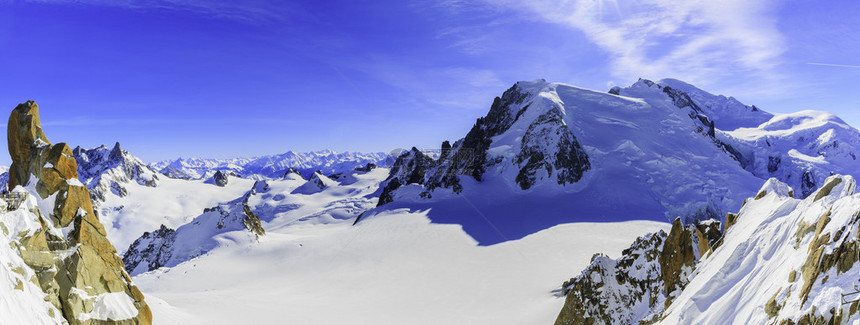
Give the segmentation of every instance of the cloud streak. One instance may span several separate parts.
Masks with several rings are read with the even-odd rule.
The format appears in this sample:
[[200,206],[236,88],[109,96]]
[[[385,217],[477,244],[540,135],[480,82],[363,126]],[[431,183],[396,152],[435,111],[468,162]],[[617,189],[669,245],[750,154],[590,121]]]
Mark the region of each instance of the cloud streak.
[[683,1],[661,0],[622,1],[604,0],[541,0],[525,1],[503,0],[485,0],[497,6],[530,13],[531,18],[562,25],[580,31],[593,43],[610,54],[610,70],[614,77],[628,80],[638,77],[673,77],[704,85],[715,79],[730,77],[733,72],[775,81],[781,77],[777,68],[786,49],[784,38],[777,29],[771,1],[751,1],[731,0],[721,1],[699,0]]
[[805,63],[809,65],[821,66],[836,67],[851,68],[860,69],[860,66],[856,65],[835,64],[823,63],[815,63],[809,62],[811,63]]

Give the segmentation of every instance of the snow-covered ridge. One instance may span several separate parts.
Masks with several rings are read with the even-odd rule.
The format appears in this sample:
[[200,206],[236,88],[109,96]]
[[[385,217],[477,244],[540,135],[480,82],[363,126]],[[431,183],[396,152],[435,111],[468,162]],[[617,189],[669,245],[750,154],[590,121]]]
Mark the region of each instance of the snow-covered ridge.
[[[538,229],[562,222],[636,219],[671,220],[678,216],[688,219],[722,218],[727,212],[737,210],[745,197],[752,196],[763,180],[774,177],[797,189],[797,196],[805,197],[821,186],[823,179],[832,174],[860,175],[860,165],[855,162],[860,142],[860,133],[831,114],[811,111],[775,115],[731,97],[714,95],[678,80],[668,79],[657,82],[641,79],[627,88],[615,87],[607,93],[541,80],[517,83],[494,101],[486,116],[479,118],[466,136],[452,144],[445,141],[438,159],[414,150],[404,153],[392,166],[392,173],[382,185],[380,209],[439,207],[451,211],[461,197],[473,203],[457,214],[468,214],[477,209],[491,221],[495,218],[510,219],[510,213],[522,215],[519,228],[490,230],[497,237],[517,238],[523,230],[523,222]],[[507,201],[554,206],[552,214],[518,207],[495,208]],[[471,225],[443,215],[435,220]]]
[[[580,221],[611,221],[637,219],[671,220],[678,216],[693,219],[719,218],[727,212],[739,208],[743,199],[755,193],[761,180],[744,168],[737,150],[719,138],[712,114],[684,92],[642,79],[631,87],[614,89],[611,94],[538,79],[531,82],[519,82],[494,101],[487,115],[478,119],[469,134],[444,149],[437,160],[413,150],[398,159],[383,187],[379,210],[402,208],[431,208],[430,218],[440,222],[460,223],[481,242],[491,243],[520,237],[555,224]],[[476,210],[494,223],[497,229],[488,228],[483,218],[472,223],[445,215],[474,215]]]
[[78,173],[80,179],[90,191],[96,208],[107,199],[108,194],[120,197],[124,197],[129,194],[127,187],[130,181],[148,187],[156,187],[159,180],[157,172],[138,158],[132,155],[127,151],[122,149],[117,141],[111,150],[104,145],[91,149],[84,149],[80,147],[73,149],[74,157],[78,165]]
[[723,244],[699,264],[695,271],[696,275],[677,299],[665,312],[664,324],[695,324],[705,321],[717,324],[748,323],[826,323],[849,324],[860,319],[857,295],[841,296],[856,291],[860,281],[860,267],[858,263],[860,215],[860,196],[855,194],[856,183],[852,176],[837,176],[828,177],[820,189],[805,199],[791,198],[778,188],[787,186],[777,181],[770,182],[763,187],[756,199],[750,200],[739,212],[736,223],[728,229]]
[[[654,322],[662,324],[808,324],[848,324],[860,320],[860,298],[856,293],[860,280],[858,257],[860,233],[860,195],[855,194],[856,183],[852,176],[836,176],[828,177],[820,189],[804,199],[792,197],[794,190],[774,178],[766,182],[755,197],[748,200],[739,213],[730,215],[724,234],[707,254],[696,255],[697,263],[689,264],[681,289],[674,292],[653,285],[665,280],[667,263],[642,249],[661,245],[657,238],[665,238],[664,234],[650,234],[637,240],[618,261],[595,256],[590,266],[570,284],[566,283],[567,301],[555,324],[591,323],[609,324],[618,319],[626,319],[625,323]],[[650,295],[635,294],[644,288],[654,288],[646,291]],[[695,240],[687,243],[694,251],[697,245]],[[667,297],[672,298],[664,304],[659,302]]]
[[151,164],[152,168],[172,178],[191,179],[204,179],[212,176],[215,171],[231,171],[246,178],[257,179],[277,179],[283,177],[288,170],[292,168],[307,176],[318,170],[327,175],[346,172],[358,167],[362,167],[370,163],[380,166],[390,166],[394,159],[388,154],[379,152],[375,153],[339,152],[328,150],[322,150],[313,152],[300,153],[291,151],[281,154],[271,155],[249,158],[215,159],[191,158],[183,158],[162,161]]
[[202,214],[174,230],[164,225],[153,231],[145,233],[134,241],[124,253],[123,259],[131,274],[135,275],[165,267],[170,268],[203,255],[224,245],[251,245],[270,230],[276,231],[285,227],[297,224],[351,224],[354,218],[376,204],[376,197],[372,196],[381,179],[388,172],[384,168],[358,169],[341,175],[335,181],[319,173],[313,173],[307,181],[292,172],[283,179],[256,181],[241,197],[204,209]]

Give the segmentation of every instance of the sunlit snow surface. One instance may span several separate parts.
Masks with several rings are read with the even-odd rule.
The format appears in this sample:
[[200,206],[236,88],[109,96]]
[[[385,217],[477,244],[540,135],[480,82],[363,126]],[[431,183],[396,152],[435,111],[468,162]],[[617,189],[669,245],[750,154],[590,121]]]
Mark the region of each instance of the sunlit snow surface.
[[[843,178],[828,194],[816,201],[814,196],[804,200],[789,198],[787,185],[771,179],[761,189],[769,193],[758,200],[752,200],[741,209],[737,222],[725,234],[724,243],[698,265],[692,280],[664,314],[663,324],[765,324],[770,320],[763,308],[775,294],[783,306],[779,311],[780,319],[791,318],[795,320],[816,310],[820,313],[825,313],[832,308],[838,309],[842,307],[840,294],[855,291],[860,267],[856,264],[844,273],[837,273],[835,268],[825,270],[815,279],[807,301],[802,301],[799,293],[805,281],[800,271],[808,256],[815,232],[808,232],[797,238],[798,228],[805,224],[816,224],[828,210],[831,219],[820,232],[829,238],[833,234],[833,244],[828,240],[825,244],[825,253],[831,253],[836,246],[844,241],[856,240],[858,232],[856,215],[860,207],[860,194],[855,194],[855,180],[850,176],[833,176]],[[847,315],[842,324],[856,322],[858,317]],[[789,283],[789,274],[796,270],[798,279]]]
[[553,291],[560,288],[560,281],[588,264],[593,253],[601,252],[615,257],[643,232],[669,229],[666,223],[643,221],[612,223],[579,223],[559,225],[520,239],[491,246],[479,246],[460,226],[430,223],[426,211],[388,210],[353,227],[355,214],[375,205],[377,184],[388,175],[385,168],[358,174],[316,193],[310,194],[290,194],[306,182],[300,179],[268,181],[269,190],[251,196],[249,203],[262,220],[268,233],[257,242],[234,240],[241,233],[231,232],[215,235],[220,245],[206,254],[171,268],[164,268],[135,276],[135,282],[148,297],[157,324],[188,323],[210,324],[259,323],[330,324],[545,324],[553,321],[564,300]]

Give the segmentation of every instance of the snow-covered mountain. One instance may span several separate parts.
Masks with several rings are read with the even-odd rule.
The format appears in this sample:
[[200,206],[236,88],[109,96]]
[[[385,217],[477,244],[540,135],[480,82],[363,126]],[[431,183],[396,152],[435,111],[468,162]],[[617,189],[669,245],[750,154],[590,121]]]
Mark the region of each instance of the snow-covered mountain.
[[248,191],[239,198],[204,209],[203,213],[175,230],[162,225],[159,229],[147,233],[135,240],[124,254],[123,260],[133,275],[164,267],[172,267],[206,253],[222,244],[227,237],[232,244],[247,244],[264,235],[268,229],[275,230],[288,226],[304,223],[320,223],[324,224],[343,223],[351,224],[355,217],[376,205],[376,197],[367,197],[376,191],[380,178],[388,173],[385,169],[359,169],[346,174],[339,182],[314,172],[309,179],[305,180],[295,173],[289,173],[284,179],[256,181]]
[[275,179],[283,177],[288,170],[292,168],[307,176],[318,170],[327,175],[346,172],[371,163],[381,166],[390,166],[394,159],[389,154],[381,153],[336,152],[329,150],[324,150],[315,152],[299,153],[291,151],[281,154],[249,158],[217,159],[185,158],[156,162],[151,165],[154,169],[171,178],[188,179],[204,179],[210,177],[217,171],[231,171],[246,178],[255,179]]
[[[312,323],[472,323],[521,324],[563,322],[753,323],[831,319],[838,313],[842,323],[855,319],[857,307],[841,308],[832,302],[859,278],[848,253],[856,253],[857,226],[850,177],[830,177],[831,173],[858,175],[854,161],[860,133],[831,114],[810,111],[775,115],[730,97],[714,95],[677,80],[643,81],[603,93],[542,80],[518,83],[494,101],[489,110],[463,138],[430,153],[413,148],[399,155],[320,152],[287,154],[248,159],[182,159],[147,165],[118,146],[68,150],[77,162],[76,172],[91,192],[103,236],[116,245],[123,260],[154,310],[156,323],[194,323],[281,322]],[[22,250],[0,250],[0,280],[15,285],[27,277],[12,275]],[[23,285],[25,295],[0,293],[27,303],[24,309],[45,317],[50,304],[29,303],[42,298]],[[0,241],[22,243],[36,237],[8,232]],[[766,273],[793,280],[764,282]],[[430,298],[414,304],[415,292]],[[34,204],[48,210],[50,198]],[[559,281],[575,276],[559,288]]]
[[92,198],[97,207],[107,200],[107,195],[114,195],[120,197],[124,197],[128,195],[127,183],[133,182],[148,187],[156,187],[159,181],[158,173],[140,159],[121,149],[118,142],[110,149],[104,145],[89,150],[79,147],[73,148],[74,157],[78,165],[78,173],[81,180],[90,191]]
[[800,198],[809,195],[831,173],[858,174],[860,165],[853,163],[856,149],[860,144],[860,133],[829,114],[811,111],[775,115],[728,97],[713,95],[682,82],[670,79],[657,82],[642,79],[629,87],[613,89],[606,93],[541,80],[517,83],[494,101],[488,114],[478,120],[470,132],[452,145],[443,142],[440,158],[434,159],[414,150],[400,155],[384,185],[378,211],[397,208],[432,209],[430,215],[434,221],[461,224],[482,243],[493,243],[520,237],[555,224],[566,222],[644,219],[669,221],[680,215],[686,220],[717,218],[739,208],[744,198],[751,196],[765,179],[775,177],[796,187]]
[[[661,231],[640,238],[618,259],[611,259],[598,254],[579,276],[564,284],[567,299],[555,324],[634,324],[639,323],[682,324],[849,324],[860,320],[858,289],[859,272],[858,259],[860,231],[860,196],[855,195],[856,180],[850,176],[832,176],[825,181],[823,186],[805,199],[793,198],[793,188],[775,179],[769,179],[754,198],[750,198],[738,214],[732,214],[723,236],[716,238],[697,232],[692,236],[676,223],[668,236]],[[709,245],[701,245],[706,237]]]
[[[202,214],[191,221],[175,230],[168,228],[163,225],[157,230],[145,233],[132,244],[124,253],[123,260],[130,274],[134,275],[164,266],[171,267],[205,253],[216,247],[220,243],[213,237],[217,235],[232,232],[231,237],[232,241],[252,241],[265,234],[259,219],[250,209],[248,205],[248,199],[255,191],[251,190],[243,197],[214,207],[205,209]],[[262,187],[255,184],[254,188]]]

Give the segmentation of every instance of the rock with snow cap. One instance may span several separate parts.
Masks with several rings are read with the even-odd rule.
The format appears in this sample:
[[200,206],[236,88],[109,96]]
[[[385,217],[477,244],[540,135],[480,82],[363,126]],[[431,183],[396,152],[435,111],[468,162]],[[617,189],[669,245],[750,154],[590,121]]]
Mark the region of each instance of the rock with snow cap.
[[[13,163],[10,172],[9,190],[29,193],[30,199],[39,203],[30,203],[32,213],[40,219],[42,237],[36,241],[25,241],[26,250],[54,255],[52,268],[45,268],[45,263],[49,260],[28,258],[32,267],[36,268],[42,280],[38,283],[47,296],[70,324],[88,324],[99,321],[107,323],[150,324],[152,320],[150,310],[139,290],[132,282],[114,248],[106,237],[105,229],[94,213],[89,192],[78,179],[78,166],[68,145],[61,143],[51,145],[41,128],[36,102],[29,101],[19,105],[12,111],[7,128],[9,147]],[[98,306],[98,298],[107,295],[122,295],[129,305],[120,307],[135,311],[134,315],[118,312],[122,317],[114,319],[91,319],[94,308],[118,308],[114,306]],[[61,228],[69,229],[67,235]]]

